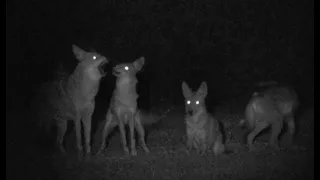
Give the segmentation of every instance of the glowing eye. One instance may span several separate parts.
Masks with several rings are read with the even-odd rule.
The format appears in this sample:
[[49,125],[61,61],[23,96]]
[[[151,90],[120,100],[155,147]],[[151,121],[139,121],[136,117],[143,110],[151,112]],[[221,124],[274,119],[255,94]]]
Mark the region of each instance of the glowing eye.
[[188,104],[190,104],[192,102],[188,100],[187,103]]
[[94,61],[97,57],[95,56],[93,56]]
[[199,101],[196,101],[197,106],[199,103]]
[[124,69],[126,70],[129,70],[129,67],[127,66],[126,65]]

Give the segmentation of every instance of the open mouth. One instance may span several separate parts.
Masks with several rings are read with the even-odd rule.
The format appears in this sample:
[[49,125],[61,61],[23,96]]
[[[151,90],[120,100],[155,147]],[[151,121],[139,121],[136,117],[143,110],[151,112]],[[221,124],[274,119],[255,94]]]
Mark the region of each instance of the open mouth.
[[117,68],[119,67],[114,67],[113,70],[113,75],[117,76],[121,75],[121,69]]
[[101,75],[104,76],[106,75],[106,71],[105,73],[104,68],[108,61],[106,60],[104,61],[102,61],[98,67],[98,69]]

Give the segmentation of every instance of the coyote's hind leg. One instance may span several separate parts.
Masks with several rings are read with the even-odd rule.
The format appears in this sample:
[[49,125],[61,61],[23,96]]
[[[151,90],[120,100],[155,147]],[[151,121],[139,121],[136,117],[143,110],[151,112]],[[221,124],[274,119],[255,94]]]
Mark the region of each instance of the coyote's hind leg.
[[145,133],[144,128],[141,122],[140,116],[137,114],[135,117],[135,126],[139,135],[141,145],[143,149],[146,153],[149,153],[150,152],[146,144],[145,139]]
[[56,121],[57,121],[57,141],[56,139],[57,146],[61,153],[65,154],[66,153],[65,149],[63,145],[64,137],[66,133],[67,129],[67,120],[65,120],[59,117]]

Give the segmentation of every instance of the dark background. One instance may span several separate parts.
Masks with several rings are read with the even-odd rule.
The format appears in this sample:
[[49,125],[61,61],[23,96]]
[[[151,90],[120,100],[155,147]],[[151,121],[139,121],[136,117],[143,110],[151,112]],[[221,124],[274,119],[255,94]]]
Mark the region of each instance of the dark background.
[[[139,73],[139,89],[140,95],[149,105],[156,99],[163,95],[178,105],[182,101],[181,83],[184,79],[194,88],[198,87],[201,81],[207,81],[209,90],[208,104],[213,104],[228,99],[237,98],[246,93],[257,82],[263,80],[275,80],[293,85],[304,99],[312,100],[314,98],[308,95],[313,94],[314,38],[314,14],[313,1],[242,1],[238,0],[216,1],[157,1],[153,0],[139,1],[65,1],[49,0],[39,1],[35,0],[25,1],[10,0],[6,4],[6,77],[7,103],[14,101],[18,97],[18,101],[25,103],[29,100],[31,88],[35,87],[45,81],[52,79],[53,73],[59,64],[63,65],[68,72],[72,72],[77,62],[71,50],[71,45],[75,44],[88,51],[94,50],[113,60],[111,66],[118,63],[132,61],[143,55],[147,60],[143,72]],[[114,85],[114,79],[109,70],[109,74],[102,82],[101,88],[105,93],[99,93],[100,99],[109,99]],[[302,92],[304,88],[311,91]]]

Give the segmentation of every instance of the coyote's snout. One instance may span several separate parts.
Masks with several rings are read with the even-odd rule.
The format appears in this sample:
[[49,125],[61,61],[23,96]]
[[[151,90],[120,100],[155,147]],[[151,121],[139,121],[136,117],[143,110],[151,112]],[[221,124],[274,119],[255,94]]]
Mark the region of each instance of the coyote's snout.
[[294,135],[295,127],[294,117],[294,113],[298,105],[298,101],[296,93],[292,90],[286,87],[276,86],[271,88],[270,88],[263,92],[259,93],[254,93],[246,108],[245,113],[245,120],[241,120],[240,123],[243,124],[246,122],[253,131],[248,135],[247,140],[248,145],[250,149],[252,149],[253,143],[254,138],[263,130],[269,126],[271,126],[272,131],[269,143],[272,147],[278,148],[278,137],[281,131],[283,126],[283,122],[287,122],[289,131],[292,136]]
[[197,92],[193,92],[184,81],[182,87],[183,94],[185,98],[185,108],[186,112],[185,123],[186,121],[187,146],[190,151],[194,146],[198,153],[203,153],[208,150],[212,150],[215,155],[221,154],[224,150],[224,146],[222,140],[222,135],[219,129],[219,122],[215,119],[207,112],[205,104],[205,98],[207,95],[207,87],[206,82],[202,82]]
[[113,70],[113,74],[117,77],[116,86],[111,100],[110,107],[106,115],[106,123],[102,133],[102,141],[100,149],[101,152],[105,147],[105,140],[108,134],[115,126],[119,126],[123,147],[125,152],[129,154],[129,150],[127,146],[126,136],[125,129],[124,125],[129,125],[130,132],[131,148],[131,155],[136,156],[137,154],[135,142],[135,127],[140,137],[141,145],[145,152],[149,152],[144,139],[145,134],[143,126],[141,122],[140,116],[137,116],[137,101],[138,95],[136,91],[136,85],[138,81],[136,77],[136,73],[140,71],[144,64],[145,59],[142,57],[132,63],[126,63],[120,64],[115,66]]

